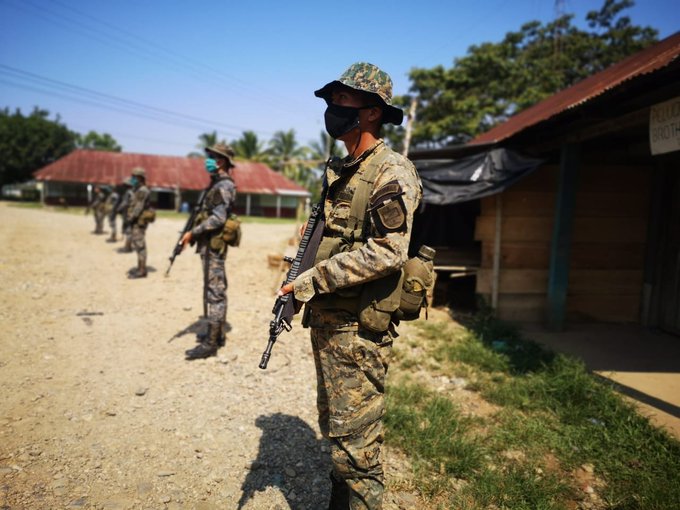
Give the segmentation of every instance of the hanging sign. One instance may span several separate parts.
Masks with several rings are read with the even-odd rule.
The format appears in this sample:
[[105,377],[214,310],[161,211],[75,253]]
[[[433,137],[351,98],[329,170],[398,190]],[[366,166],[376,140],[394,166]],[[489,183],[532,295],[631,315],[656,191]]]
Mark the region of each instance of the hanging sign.
[[652,155],[656,155],[680,150],[680,97],[652,106],[650,110],[650,122],[649,126],[650,146]]

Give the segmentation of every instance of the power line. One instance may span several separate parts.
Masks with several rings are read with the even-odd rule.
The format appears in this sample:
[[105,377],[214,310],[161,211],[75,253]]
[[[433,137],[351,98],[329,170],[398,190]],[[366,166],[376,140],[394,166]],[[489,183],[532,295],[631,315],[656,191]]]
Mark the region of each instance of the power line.
[[[272,136],[273,132],[257,130],[214,121],[155,107],[77,86],[24,71],[0,63],[0,76],[21,80],[20,82],[4,80],[0,80],[4,84],[14,87],[62,98],[70,101],[116,112],[120,114],[140,117],[166,124],[204,131],[210,131],[216,127],[235,138],[241,135],[243,131],[253,131],[264,136]],[[35,85],[48,88],[39,88]]]
[[[37,5],[29,0],[22,0],[22,3],[5,0],[14,7],[27,12],[27,6],[40,17],[63,27],[66,20],[68,30],[79,34],[87,38],[96,40],[157,64],[162,60],[166,63],[170,63],[172,68],[185,72],[189,71],[191,77],[201,76],[201,84],[207,81],[223,89],[225,85],[225,79],[233,83],[242,95],[255,99],[259,102],[268,103],[281,110],[298,114],[299,111],[284,107],[292,101],[284,98],[280,101],[271,100],[275,96],[270,92],[257,92],[258,87],[222,72],[206,64],[197,62],[187,57],[169,51],[156,43],[151,42],[132,33],[55,0],[60,5],[85,18],[93,21],[106,28],[106,32],[94,30],[80,21],[66,16],[47,7]],[[126,37],[121,37],[111,31],[122,33]],[[130,41],[130,37],[142,43]]]
[[0,79],[0,83],[24,90],[28,90],[64,99],[78,103],[93,106],[97,108],[110,110],[119,113],[149,119],[158,122],[175,126],[181,126],[193,129],[205,130],[208,129],[205,125],[200,126],[195,124],[190,124],[187,122],[173,121],[149,114],[141,112],[137,112],[126,110],[112,106],[81,98],[77,98],[57,92],[44,89],[25,84],[18,83]]
[[[115,130],[108,130],[105,132],[117,138],[124,138],[140,140],[150,142],[177,147],[179,145],[187,144],[186,140],[184,141],[174,141],[166,139],[160,139],[147,137],[123,132]],[[77,123],[70,123],[69,121],[68,127],[87,132],[92,131],[91,126],[87,126]]]
[[[114,106],[143,111],[147,115],[154,115],[156,119],[183,120],[209,125],[222,127],[229,130],[245,131],[250,129],[239,126],[224,123],[180,113],[107,94],[83,87],[56,80],[0,63],[0,73],[9,74],[14,78],[22,79],[31,83],[58,89],[62,91],[75,94],[79,97],[83,94],[96,101],[103,104],[112,103]],[[272,132],[258,131],[262,134],[272,135]]]

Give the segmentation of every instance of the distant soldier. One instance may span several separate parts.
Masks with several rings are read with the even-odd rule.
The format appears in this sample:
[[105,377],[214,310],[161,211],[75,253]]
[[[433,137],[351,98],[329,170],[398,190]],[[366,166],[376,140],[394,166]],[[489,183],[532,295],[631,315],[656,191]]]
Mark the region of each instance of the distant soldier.
[[150,205],[150,191],[146,184],[146,174],[144,168],[137,167],[132,170],[133,195],[127,213],[127,220],[131,227],[131,246],[137,253],[138,267],[129,273],[128,278],[143,278],[147,276],[147,270],[146,266],[147,256],[145,237],[146,230],[148,223],[153,222],[153,212]]
[[88,205],[85,212],[87,214],[91,208],[93,211],[95,223],[95,229],[93,233],[98,234],[103,234],[103,227],[106,196],[102,187],[95,185],[92,200]]
[[224,327],[226,323],[227,303],[227,279],[225,265],[227,245],[223,237],[224,228],[236,198],[235,185],[228,171],[233,167],[234,151],[225,144],[219,143],[206,149],[205,167],[211,177],[211,183],[208,189],[201,209],[191,230],[184,235],[181,241],[184,246],[194,240],[197,242],[197,252],[201,255],[204,279],[204,309],[208,323],[208,334],[204,337],[199,337],[200,343],[194,348],[186,351],[186,358],[190,360],[209,357],[215,355],[219,347],[224,345]]
[[110,229],[111,231],[110,236],[107,240],[107,242],[116,242],[117,238],[116,225],[116,218],[117,206],[119,202],[120,196],[113,185],[111,191],[108,196],[105,203],[105,212],[108,217]]
[[131,227],[127,219],[127,212],[133,196],[133,182],[132,177],[128,177],[123,183],[125,188],[120,201],[117,207],[117,212],[121,217],[121,231],[125,241],[124,249],[118,251],[128,252],[132,252],[131,241]]

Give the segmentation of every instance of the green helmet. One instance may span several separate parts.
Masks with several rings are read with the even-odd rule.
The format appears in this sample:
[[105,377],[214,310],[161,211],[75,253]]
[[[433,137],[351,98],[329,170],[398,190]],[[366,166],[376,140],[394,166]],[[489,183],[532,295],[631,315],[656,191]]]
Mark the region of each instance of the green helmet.
[[341,84],[353,89],[369,93],[375,95],[382,104],[383,110],[383,123],[391,123],[396,125],[400,125],[403,119],[403,111],[392,105],[392,91],[393,85],[390,76],[376,66],[372,64],[364,62],[359,62],[351,65],[342,75],[338,80],[330,82],[320,89],[314,92],[315,96],[325,99],[327,103],[330,103],[334,87]]
[[132,169],[131,174],[133,176],[140,176],[145,178],[146,177],[146,173],[143,167],[136,167]]
[[235,154],[234,150],[229,146],[225,143],[219,142],[212,146],[205,149],[206,152],[215,154],[226,158],[231,166],[234,166],[233,159],[234,161]]

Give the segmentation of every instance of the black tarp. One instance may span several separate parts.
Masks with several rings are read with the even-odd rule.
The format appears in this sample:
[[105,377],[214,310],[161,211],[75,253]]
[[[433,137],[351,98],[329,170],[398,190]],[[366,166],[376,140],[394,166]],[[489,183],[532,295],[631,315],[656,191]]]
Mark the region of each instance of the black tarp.
[[500,148],[457,159],[437,160],[422,159],[413,161],[421,177],[423,188],[423,204],[442,205],[454,204],[472,200],[497,193],[504,190],[537,168],[544,160],[526,157],[507,149]]

